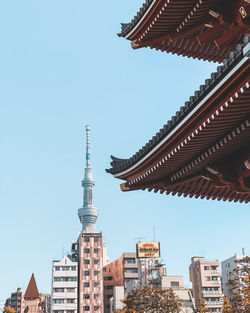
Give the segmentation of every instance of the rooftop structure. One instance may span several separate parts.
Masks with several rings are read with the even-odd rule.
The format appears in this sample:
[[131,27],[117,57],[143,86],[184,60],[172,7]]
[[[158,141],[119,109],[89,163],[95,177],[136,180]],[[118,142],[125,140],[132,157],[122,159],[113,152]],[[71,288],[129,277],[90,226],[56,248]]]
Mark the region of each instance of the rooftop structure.
[[188,1],[174,0],[163,0],[159,1],[153,0],[146,0],[141,8],[129,24],[122,24],[122,30],[119,35],[131,41],[131,44],[134,49],[145,47],[149,47],[158,50],[189,57],[212,61],[221,62],[228,57],[229,52],[242,40],[245,34],[249,34],[249,23],[250,5],[248,0],[192,0]]
[[24,299],[27,300],[31,299],[29,300],[38,299],[39,297],[39,295],[35,279],[34,275],[33,273],[31,277],[25,293],[24,295]]
[[93,198],[93,188],[95,184],[93,179],[92,176],[92,169],[90,166],[90,127],[88,124],[86,127],[86,165],[84,178],[82,182],[82,185],[84,189],[83,206],[83,207],[78,210],[78,214],[80,221],[82,225],[82,231],[85,232],[93,233],[94,231],[94,225],[95,225],[98,213],[98,209],[94,207]]
[[236,51],[230,53],[228,58],[224,60],[222,65],[217,67],[217,72],[211,74],[211,78],[207,79],[194,94],[155,136],[130,158],[126,159],[119,159],[112,156],[111,168],[106,171],[115,177],[126,181],[121,186],[122,191],[127,191],[140,189],[175,195],[189,197],[245,202],[250,202],[250,152],[249,148],[250,128],[250,109],[249,104],[250,96],[249,79],[250,81],[249,65],[250,45],[248,36],[246,36],[243,43],[237,45]]

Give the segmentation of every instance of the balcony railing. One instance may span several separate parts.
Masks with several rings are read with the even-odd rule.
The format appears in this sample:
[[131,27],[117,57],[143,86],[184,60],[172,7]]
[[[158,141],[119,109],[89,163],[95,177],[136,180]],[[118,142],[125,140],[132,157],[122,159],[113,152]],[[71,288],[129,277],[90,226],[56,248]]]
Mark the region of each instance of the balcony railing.
[[221,282],[218,280],[213,280],[212,283],[214,285],[220,285]]
[[208,290],[210,291],[205,290],[201,292],[203,292],[203,294],[222,294],[221,291],[215,290],[214,291]]

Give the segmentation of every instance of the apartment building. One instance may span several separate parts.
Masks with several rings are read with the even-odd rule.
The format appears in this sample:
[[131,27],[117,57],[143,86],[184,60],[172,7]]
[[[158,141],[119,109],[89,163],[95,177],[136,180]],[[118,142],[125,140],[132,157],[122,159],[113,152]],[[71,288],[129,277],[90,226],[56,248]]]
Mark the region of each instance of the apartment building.
[[[110,299],[114,297],[115,286],[121,287],[125,287],[123,292],[127,293],[138,285],[138,261],[136,257],[136,253],[128,252],[124,252],[119,258],[112,262],[106,265],[103,270],[104,288],[104,313],[110,313]],[[115,297],[116,302],[117,297]],[[121,289],[116,289],[119,290]]]
[[16,313],[21,313],[23,312],[25,308],[24,297],[24,291],[23,293],[21,287],[18,287],[16,292],[12,293],[10,298],[9,305],[14,309]]
[[199,311],[201,301],[204,297],[207,306],[211,312],[221,312],[224,297],[222,293],[222,287],[220,275],[220,266],[219,261],[208,261],[203,258],[205,257],[192,257],[190,266],[189,268],[190,280],[192,283],[192,291],[195,302],[195,306]]
[[241,266],[237,261],[241,260],[245,257],[247,256],[243,255],[236,255],[235,253],[235,255],[221,262],[222,274],[222,282],[223,292],[225,296],[229,298],[231,297],[230,290],[229,286],[228,285],[229,280],[234,278],[234,271],[236,268]]
[[53,261],[52,272],[52,290],[51,294],[52,300],[52,313],[77,313],[77,303],[78,303],[77,299],[78,269],[78,262],[70,256],[65,256],[60,260]]

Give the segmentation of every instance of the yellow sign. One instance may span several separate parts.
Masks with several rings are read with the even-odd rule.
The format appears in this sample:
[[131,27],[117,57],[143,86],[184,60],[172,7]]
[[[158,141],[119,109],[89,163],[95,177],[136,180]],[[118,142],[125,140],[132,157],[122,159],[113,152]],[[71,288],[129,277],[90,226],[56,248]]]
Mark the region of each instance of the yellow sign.
[[137,258],[156,258],[160,257],[160,243],[158,242],[138,242],[137,245]]

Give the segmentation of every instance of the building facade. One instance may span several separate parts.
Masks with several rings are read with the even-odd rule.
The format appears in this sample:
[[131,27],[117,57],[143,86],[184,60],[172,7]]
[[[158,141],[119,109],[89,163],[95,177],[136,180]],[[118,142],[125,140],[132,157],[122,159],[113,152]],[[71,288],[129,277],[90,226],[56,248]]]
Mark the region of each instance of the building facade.
[[78,262],[74,260],[71,256],[64,256],[61,260],[53,261],[52,272],[52,290],[51,294],[52,298],[52,313],[77,313],[77,294],[78,288],[77,284],[78,278]]
[[221,312],[223,304],[223,299],[224,297],[222,293],[222,287],[220,275],[220,266],[219,261],[208,261],[203,258],[205,257],[193,257],[189,268],[190,280],[192,283],[192,290],[196,308],[199,310],[202,299],[205,299],[207,306],[211,312]]
[[242,259],[247,256],[241,255],[236,255],[235,253],[235,255],[221,262],[222,276],[222,282],[223,292],[225,296],[229,298],[231,297],[229,285],[228,287],[228,281],[234,278],[234,270],[238,267],[240,267],[240,264],[236,262]]
[[118,294],[121,294],[121,289],[117,289],[117,293],[114,298],[115,287],[120,287],[124,288],[123,294],[129,293],[130,291],[138,285],[138,261],[136,257],[136,253],[128,252],[124,252],[119,258],[112,262],[106,265],[103,270],[104,270],[103,274],[104,282],[104,313],[110,313],[111,305],[110,301],[112,297],[114,300],[114,306],[116,305],[117,301],[121,301],[118,298]]
[[21,313],[23,312],[25,307],[24,300],[24,292],[22,292],[21,287],[18,287],[16,292],[12,293],[11,294],[10,301],[8,303],[15,311],[17,313]]

